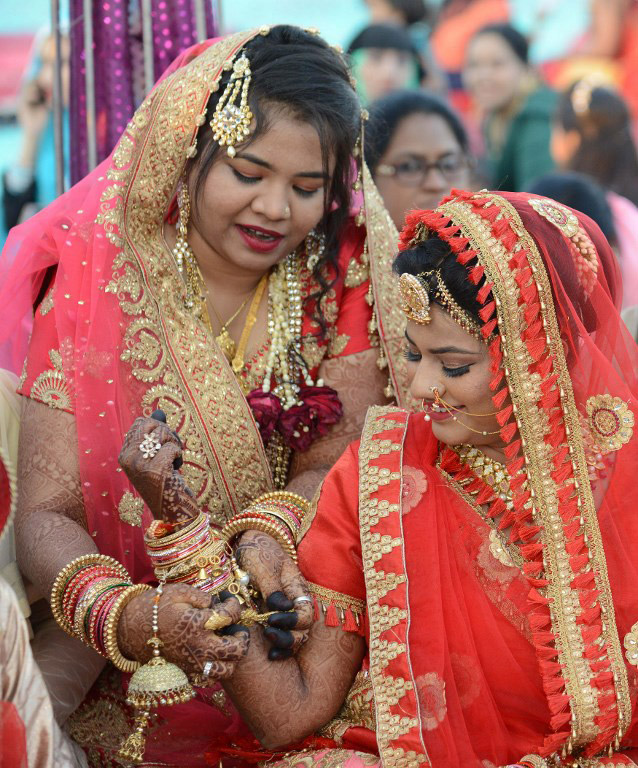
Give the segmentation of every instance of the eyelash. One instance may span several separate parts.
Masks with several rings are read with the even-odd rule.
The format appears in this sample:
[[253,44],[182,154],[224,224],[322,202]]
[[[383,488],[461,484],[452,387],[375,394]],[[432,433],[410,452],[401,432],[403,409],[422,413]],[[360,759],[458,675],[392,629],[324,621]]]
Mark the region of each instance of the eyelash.
[[[261,181],[261,177],[255,176],[257,177],[248,176],[243,174],[233,167],[232,170],[235,176],[241,183],[248,184],[255,184]],[[298,187],[294,187],[295,192],[302,198],[308,198],[314,196],[319,190],[319,188],[311,190],[306,190]]]
[[445,366],[443,366],[443,371],[445,376],[452,377],[456,377],[464,375],[469,372],[470,367],[469,365],[465,365],[454,368],[448,368]]
[[[469,364],[465,365],[452,368],[442,366],[444,375],[452,378],[464,375],[469,372],[470,368]],[[419,362],[421,359],[421,355],[415,352],[408,347],[404,351],[404,357],[410,362]]]

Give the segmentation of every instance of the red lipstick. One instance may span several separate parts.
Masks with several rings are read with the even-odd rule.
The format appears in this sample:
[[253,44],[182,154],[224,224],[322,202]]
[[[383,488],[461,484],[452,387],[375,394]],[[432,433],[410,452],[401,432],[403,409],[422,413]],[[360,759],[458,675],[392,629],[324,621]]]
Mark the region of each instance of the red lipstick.
[[260,253],[267,253],[272,251],[280,244],[284,237],[281,233],[255,226],[240,225],[238,224],[236,228],[243,240],[249,248]]

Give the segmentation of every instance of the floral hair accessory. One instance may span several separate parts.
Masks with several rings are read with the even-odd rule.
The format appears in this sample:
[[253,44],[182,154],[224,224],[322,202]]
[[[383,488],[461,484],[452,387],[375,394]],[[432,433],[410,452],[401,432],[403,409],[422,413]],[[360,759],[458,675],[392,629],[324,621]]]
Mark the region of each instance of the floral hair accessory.
[[454,299],[442,278],[440,270],[425,271],[416,276],[406,273],[402,274],[399,281],[399,287],[403,302],[402,309],[408,318],[421,325],[429,324],[431,320],[430,309],[430,293],[433,293],[435,299],[463,329],[483,342],[480,325]]

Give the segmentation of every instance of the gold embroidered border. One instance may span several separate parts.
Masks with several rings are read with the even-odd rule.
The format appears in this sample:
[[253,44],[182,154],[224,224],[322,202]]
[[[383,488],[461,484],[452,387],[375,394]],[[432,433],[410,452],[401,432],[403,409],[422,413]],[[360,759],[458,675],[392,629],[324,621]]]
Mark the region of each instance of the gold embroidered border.
[[[370,676],[375,694],[378,744],[384,768],[401,768],[429,763],[419,721],[414,680],[394,676],[388,668],[403,657],[407,657],[407,628],[409,624],[409,609],[406,590],[401,597],[392,594],[405,584],[404,574],[377,569],[377,565],[396,548],[403,545],[402,537],[370,530],[380,524],[389,525],[386,517],[375,517],[373,526],[371,514],[383,500],[375,497],[377,493],[388,494],[400,505],[401,495],[401,472],[403,445],[408,418],[407,412],[392,408],[376,407],[369,408],[364,427],[359,452],[359,505],[360,529],[369,623],[370,661]],[[396,714],[391,710],[410,693],[415,697],[414,716]],[[419,751],[406,751],[397,744],[411,731],[411,742],[419,744]],[[404,430],[400,442],[383,438],[384,434],[398,426]],[[406,643],[389,642],[381,636],[390,630],[397,638],[405,633]],[[372,463],[381,457],[385,457],[384,462],[393,466],[393,470]],[[379,602],[389,596],[399,603],[394,605]],[[409,658],[403,658],[403,663],[412,678]],[[401,531],[400,513],[395,516]],[[399,711],[406,712],[406,706],[402,703]],[[389,421],[385,417],[391,413],[394,418]],[[402,566],[405,572],[405,561],[402,553]]]
[[406,321],[402,311],[397,279],[393,273],[392,266],[398,250],[398,233],[384,205],[365,162],[362,175],[366,218],[370,279],[370,298],[373,305],[373,326],[378,333],[381,344],[380,367],[388,367],[390,382],[398,405],[404,408],[409,401],[404,352],[405,341],[404,336]]
[[[571,588],[572,574],[561,520],[558,509],[557,487],[551,476],[553,469],[550,450],[545,441],[549,426],[544,414],[524,395],[531,385],[528,366],[533,362],[521,337],[526,325],[523,308],[518,306],[519,291],[508,265],[509,257],[500,241],[493,237],[489,224],[466,203],[452,202],[440,208],[462,227],[463,234],[478,253],[488,281],[492,282],[503,343],[504,363],[510,395],[514,406],[520,435],[526,447],[525,456],[530,483],[535,492],[534,522],[543,526],[545,574],[550,583],[546,593],[552,600],[550,610],[560,662],[563,668],[572,712],[572,738],[574,746],[584,745],[593,739],[599,730],[593,719],[598,715],[597,697],[590,683],[592,673],[586,658],[581,634],[575,620],[580,611],[579,593]],[[544,328],[551,353],[558,364],[560,394],[578,490],[582,503],[582,512],[605,620],[603,634],[606,640],[614,673],[622,728],[630,724],[631,712],[627,676],[622,658],[599,528],[590,487],[578,415],[551,296],[551,285],[536,245],[524,228],[517,212],[505,199],[495,197],[497,205],[508,214],[511,225],[524,242],[519,247],[526,247],[539,295],[545,297]],[[558,531],[551,526],[560,523]]]
[[[559,360],[559,374],[558,385],[567,432],[567,436],[573,469],[581,504],[581,510],[587,542],[595,576],[596,587],[600,592],[598,599],[602,609],[602,634],[610,658],[619,711],[619,731],[624,732],[631,724],[632,710],[628,678],[621,647],[603,544],[595,504],[591,487],[583,437],[580,427],[580,418],[566,361],[565,354],[553,302],[549,302],[544,314],[545,329],[549,329],[550,348],[555,360]],[[522,235],[530,254],[530,263],[540,296],[552,297],[551,283],[541,257],[532,238],[526,231],[518,213],[510,204],[504,201],[506,207]]]
[[243,508],[253,497],[272,489],[272,479],[267,457],[251,411],[232,370],[205,327],[184,308],[182,281],[163,237],[163,213],[167,210],[186,162],[186,152],[193,139],[210,94],[222,71],[222,64],[257,33],[241,33],[217,43],[161,83],[138,110],[119,143],[107,177],[114,183],[105,189],[98,218],[111,242],[124,248],[113,264],[113,280],[107,290],[117,294],[123,313],[130,317],[125,333],[122,361],[130,365],[134,377],[147,386],[140,408],[146,414],[158,407],[166,411],[170,425],[178,430],[185,446],[183,471],[200,504],[209,509],[212,521],[222,525],[230,514]]
[[365,601],[350,596],[340,592],[334,591],[312,582],[307,582],[308,586],[308,591],[318,599],[320,603],[326,607],[331,604],[342,611],[350,610],[357,615],[362,615],[365,607]]

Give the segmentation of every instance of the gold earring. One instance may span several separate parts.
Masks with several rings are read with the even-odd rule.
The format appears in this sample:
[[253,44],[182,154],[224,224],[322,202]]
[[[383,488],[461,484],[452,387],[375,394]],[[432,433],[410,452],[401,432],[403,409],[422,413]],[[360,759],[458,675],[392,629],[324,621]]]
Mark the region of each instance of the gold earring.
[[315,268],[325,253],[326,243],[325,235],[321,232],[313,228],[306,237],[305,242],[305,249],[308,269],[311,273]]
[[210,122],[214,140],[221,146],[227,146],[227,155],[233,158],[236,154],[235,145],[243,142],[250,134],[250,125],[253,115],[248,105],[248,88],[250,84],[252,75],[249,61],[245,54],[240,57],[232,66],[232,73],[228,83],[216,106],[213,117]]

